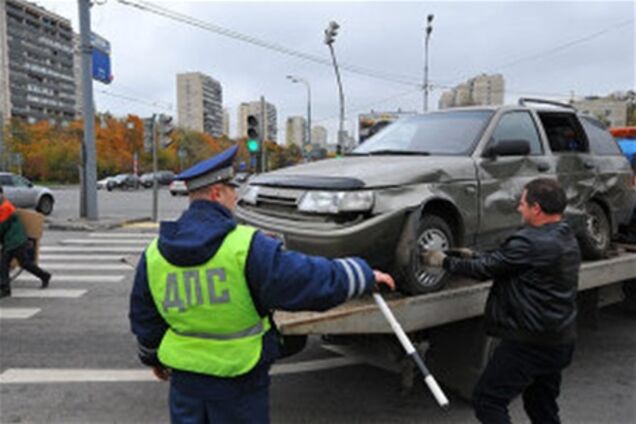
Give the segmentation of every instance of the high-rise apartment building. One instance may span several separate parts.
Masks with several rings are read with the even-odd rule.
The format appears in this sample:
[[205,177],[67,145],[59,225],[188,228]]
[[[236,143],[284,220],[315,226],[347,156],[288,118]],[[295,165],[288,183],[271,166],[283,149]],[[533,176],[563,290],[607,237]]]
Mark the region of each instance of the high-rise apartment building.
[[178,125],[191,130],[208,133],[214,137],[220,137],[223,132],[222,88],[220,83],[209,76],[199,72],[177,74],[177,115]]
[[4,117],[12,116],[32,123],[42,120],[54,121],[58,123],[66,123],[75,118],[75,83],[73,67],[73,33],[69,20],[48,11],[41,7],[23,0],[1,0],[0,5],[0,109]]
[[300,116],[292,116],[287,119],[286,132],[286,143],[288,146],[293,144],[301,148],[305,145],[306,131],[306,121],[304,117]]
[[[241,103],[238,110],[237,119],[238,119],[237,124],[238,138],[247,137],[247,125],[246,121],[248,116],[251,115],[261,116],[261,101],[253,101],[255,102]],[[264,136],[264,140],[277,141],[277,112],[275,107],[272,103],[265,102],[265,114],[266,118]]]
[[500,105],[504,103],[505,83],[503,76],[499,74],[491,75],[482,74],[465,82],[458,85],[449,91],[444,92],[441,96],[438,105],[439,109],[443,109],[453,107],[476,105]]
[[311,131],[312,144],[317,145],[323,148],[327,148],[327,129],[323,126],[314,126]]
[[230,124],[230,119],[229,112],[227,108],[223,108],[223,132],[222,130],[223,135],[224,135],[228,137],[230,136],[229,132]]

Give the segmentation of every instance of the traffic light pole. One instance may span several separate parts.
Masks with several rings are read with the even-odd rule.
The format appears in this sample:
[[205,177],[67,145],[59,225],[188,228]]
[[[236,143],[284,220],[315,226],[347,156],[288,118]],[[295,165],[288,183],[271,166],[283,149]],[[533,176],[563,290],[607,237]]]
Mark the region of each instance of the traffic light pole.
[[267,168],[266,163],[266,159],[265,144],[266,138],[265,134],[266,126],[266,111],[265,113],[266,104],[264,96],[260,96],[260,116],[261,114],[260,123],[261,149],[260,156],[260,161],[259,172],[266,172]]
[[93,98],[92,75],[92,49],[90,37],[91,33],[90,22],[90,0],[78,0],[80,26],[81,72],[82,81],[84,132],[82,150],[80,184],[80,217],[94,220],[98,220],[97,199],[97,179],[94,118]]
[[152,218],[153,222],[158,222],[158,182],[157,177],[158,159],[157,155],[158,143],[158,128],[156,116],[157,115],[153,114],[152,119],[152,150],[153,172],[153,195],[152,214]]

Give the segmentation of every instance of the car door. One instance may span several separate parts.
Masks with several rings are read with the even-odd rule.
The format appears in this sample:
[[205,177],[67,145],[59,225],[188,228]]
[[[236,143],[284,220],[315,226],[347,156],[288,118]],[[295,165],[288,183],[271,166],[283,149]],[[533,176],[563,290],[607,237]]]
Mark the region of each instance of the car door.
[[577,225],[578,217],[583,216],[586,204],[594,195],[597,188],[597,162],[594,156],[590,152],[588,139],[575,113],[567,111],[539,111],[538,114],[546,134],[549,143],[549,147],[555,161],[556,169],[556,177],[567,195],[568,206],[565,214]]
[[[525,109],[503,111],[495,121],[495,125],[489,129],[485,135],[482,148],[477,150],[476,160],[479,182],[479,202],[480,214],[477,247],[486,248],[497,246],[522,223],[517,208],[524,185],[531,180],[541,176],[554,176],[555,169],[553,162],[546,153],[535,116]],[[528,155],[488,157],[484,156],[489,147],[506,140],[524,140],[529,143],[530,151]]]
[[13,181],[13,185],[15,192],[14,197],[15,195],[16,202],[14,202],[15,206],[26,208],[30,208],[35,207],[37,199],[37,190],[33,189],[33,184],[25,178],[17,175],[12,175],[11,178]]

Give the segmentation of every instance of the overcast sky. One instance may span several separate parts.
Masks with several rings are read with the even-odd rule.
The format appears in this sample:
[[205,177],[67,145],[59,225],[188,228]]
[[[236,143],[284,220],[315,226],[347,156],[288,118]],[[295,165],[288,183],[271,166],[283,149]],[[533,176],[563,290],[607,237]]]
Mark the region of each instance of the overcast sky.
[[[635,6],[633,1],[574,2],[534,1],[463,2],[279,2],[153,1],[158,5],[214,25],[329,61],[329,51],[323,40],[323,31],[332,19],[342,25],[334,45],[339,63],[355,66],[403,80],[408,83],[398,83],[342,70],[347,120],[346,129],[353,131],[359,112],[391,110],[422,110],[422,94],[416,85],[422,83],[424,58],[424,30],[428,13],[435,15],[429,49],[430,81],[434,88],[429,98],[429,109],[435,109],[444,86],[452,86],[480,73],[503,73],[506,85],[506,100],[509,104],[522,95],[566,100],[571,96],[601,95],[635,88]],[[199,70],[222,83],[223,102],[230,112],[230,135],[236,135],[237,106],[242,102],[257,100],[262,95],[278,109],[279,143],[283,142],[286,117],[293,115],[306,116],[307,95],[304,85],[291,83],[284,77],[290,74],[309,80],[312,92],[312,122],[328,128],[330,141],[335,141],[339,112],[338,93],[333,67],[286,55],[122,4],[115,0],[100,0],[92,9],[92,30],[110,40],[114,81],[108,86],[94,82],[97,109],[120,115],[131,113],[146,116],[157,111],[176,115],[176,73]],[[79,30],[76,0],[38,1],[38,4],[71,20],[75,31]],[[123,100],[112,95],[125,95],[140,101]]]

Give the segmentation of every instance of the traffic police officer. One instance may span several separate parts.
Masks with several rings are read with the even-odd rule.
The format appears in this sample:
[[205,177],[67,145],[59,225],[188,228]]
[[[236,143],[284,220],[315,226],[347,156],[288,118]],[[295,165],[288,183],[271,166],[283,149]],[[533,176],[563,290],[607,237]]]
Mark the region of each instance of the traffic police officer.
[[170,416],[174,423],[239,422],[261,423],[269,421],[269,367],[280,354],[280,341],[271,316],[272,310],[325,310],[368,292],[378,283],[394,288],[394,282],[390,275],[372,269],[361,258],[343,258],[332,260],[285,250],[280,241],[250,227],[237,224],[232,216],[237,200],[234,184],[232,162],[239,148],[233,147],[181,173],[175,178],[186,181],[191,205],[176,222],[161,222],[159,237],[150,243],[138,264],[130,300],[130,317],[132,332],[137,336],[139,357],[143,363],[151,367],[158,378],[170,381]]

